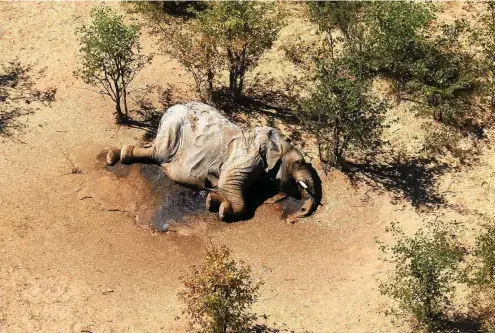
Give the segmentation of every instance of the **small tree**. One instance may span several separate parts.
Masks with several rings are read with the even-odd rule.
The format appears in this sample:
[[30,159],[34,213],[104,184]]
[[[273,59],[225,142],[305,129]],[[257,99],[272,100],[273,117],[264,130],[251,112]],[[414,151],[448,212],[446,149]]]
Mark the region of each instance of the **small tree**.
[[200,332],[211,333],[241,332],[248,332],[250,326],[256,318],[255,314],[250,313],[248,309],[257,300],[257,295],[261,282],[254,283],[251,277],[251,269],[241,261],[237,262],[231,258],[231,251],[225,246],[218,247],[212,246],[207,249],[206,259],[198,266],[193,266],[190,275],[182,278],[186,290],[179,293],[179,297],[186,305],[185,313],[190,316],[190,330],[200,329]]
[[476,248],[474,254],[479,264],[478,276],[477,277],[478,283],[483,284],[492,285],[495,289],[495,227],[491,226],[486,228],[485,232],[477,237]]
[[381,144],[380,137],[382,132],[384,116],[386,109],[386,105],[383,101],[379,101],[370,94],[370,81],[356,76],[352,76],[344,59],[325,63],[320,61],[315,90],[303,101],[300,115],[304,127],[316,137],[320,159],[328,167],[340,166],[347,156],[353,153],[361,152],[375,148]]
[[375,2],[369,5],[365,20],[370,28],[368,36],[369,50],[372,60],[372,68],[380,75],[390,80],[398,103],[401,102],[402,94],[406,91],[407,85],[415,78],[418,62],[426,56],[424,48],[429,27],[435,18],[432,6],[426,3],[408,2]]
[[471,30],[471,34],[470,39],[474,47],[477,47],[481,56],[481,64],[485,72],[488,73],[488,81],[487,90],[490,97],[490,104],[492,113],[495,114],[495,1],[492,0],[488,1],[484,1],[487,11],[477,11],[479,14],[478,21],[479,27]]
[[369,28],[366,24],[365,16],[369,8],[370,4],[366,2],[352,1],[320,1],[316,2],[308,2],[310,13],[310,19],[317,24],[321,33],[325,35],[327,43],[322,48],[325,52],[325,57],[332,60],[346,57],[348,69],[361,78],[365,77],[370,78],[372,73],[370,65],[369,38],[368,34]]
[[480,85],[481,72],[478,63],[471,54],[467,53],[461,41],[462,34],[466,31],[467,25],[465,21],[457,21],[450,25],[440,25],[441,35],[432,39],[425,47],[425,57],[418,63],[415,81],[419,93],[420,103],[417,109],[420,114],[432,116],[434,120],[458,129],[465,129],[469,130],[478,122],[479,108],[475,98]]
[[394,223],[388,230],[395,238],[397,244],[390,246],[381,244],[382,252],[390,257],[384,260],[390,262],[394,268],[391,277],[379,286],[381,293],[390,297],[397,302],[389,313],[396,316],[400,319],[410,319],[416,328],[429,332],[434,331],[444,317],[450,304],[449,295],[454,289],[454,283],[458,278],[458,265],[464,257],[465,251],[458,242],[454,234],[445,224],[436,221],[428,224],[426,229],[420,229],[412,237],[405,235],[401,228]]
[[[205,10],[198,14],[199,25],[209,39],[212,49],[218,48],[221,55],[229,72],[229,89],[236,100],[241,96],[245,83],[245,76],[247,72],[256,66],[263,53],[271,47],[278,36],[279,32],[283,25],[283,16],[276,3],[270,2],[235,1],[214,2]],[[210,48],[205,48],[205,52],[210,52]]]
[[495,329],[495,226],[487,226],[485,230],[476,238],[476,245],[473,252],[473,261],[471,266],[468,266],[467,272],[469,277],[468,282],[472,288],[472,292],[471,296],[472,300],[471,309],[472,313],[475,317],[479,318],[487,332],[493,332]]
[[192,20],[186,26],[182,25],[172,25],[166,28],[166,34],[171,38],[167,38],[166,48],[167,52],[179,61],[192,75],[195,82],[196,93],[202,101],[207,101],[211,99],[215,78],[222,65],[222,61],[220,57],[217,41],[213,36],[209,26],[202,20]]
[[127,102],[128,89],[129,85],[144,66],[151,61],[152,56],[145,56],[140,54],[141,49],[139,41],[140,32],[138,25],[126,25],[122,16],[105,6],[94,7],[90,14],[93,20],[89,26],[82,26],[76,30],[82,35],[80,39],[81,49],[81,68],[73,74],[80,78],[86,83],[101,89],[100,93],[109,96],[115,103],[115,109],[118,123],[125,123],[129,118],[129,112]]

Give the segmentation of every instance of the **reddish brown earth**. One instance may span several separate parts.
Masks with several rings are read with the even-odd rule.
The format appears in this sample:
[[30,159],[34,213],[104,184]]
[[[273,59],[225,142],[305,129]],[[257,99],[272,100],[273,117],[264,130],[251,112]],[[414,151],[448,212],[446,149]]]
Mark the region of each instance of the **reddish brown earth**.
[[[363,184],[354,188],[345,176],[338,172],[322,175],[324,190],[323,206],[311,217],[293,225],[283,222],[281,206],[260,206],[252,220],[228,224],[222,222],[199,206],[201,195],[184,192],[160,178],[152,180],[157,169],[143,173],[141,166],[104,168],[101,152],[126,143],[140,144],[142,130],[115,126],[110,102],[90,90],[71,74],[77,67],[78,42],[74,34],[75,25],[88,21],[92,3],[29,3],[0,3],[0,62],[5,62],[15,57],[40,69],[46,67],[45,75],[38,83],[38,88],[57,87],[56,101],[50,106],[38,105],[39,109],[32,115],[21,119],[27,128],[9,138],[1,137],[0,173],[0,332],[184,332],[187,322],[181,315],[182,307],[176,296],[181,286],[179,279],[190,265],[201,262],[206,244],[225,244],[231,247],[235,256],[252,265],[254,277],[266,281],[254,310],[268,316],[269,327],[299,332],[399,332],[383,314],[387,300],[379,295],[377,279],[384,276],[387,269],[379,260],[375,238],[387,239],[383,230],[391,221],[400,220],[409,230],[432,214],[419,213],[405,200],[394,201],[387,192],[377,191]],[[475,168],[455,174],[449,173],[441,177],[438,188],[448,194],[448,202],[493,217],[494,149],[486,149]],[[135,85],[153,84],[178,86],[186,100],[192,96],[189,77],[174,60],[158,54],[152,64],[141,73]],[[177,220],[169,233],[156,233],[145,229],[160,202],[160,189],[168,194],[192,196],[190,212],[173,205],[163,213]],[[156,39],[144,33],[143,44],[145,52],[157,51]],[[467,220],[473,216],[442,208],[445,217]],[[408,131],[408,124],[399,124],[397,135],[417,135]],[[82,170],[83,174],[70,174],[72,166],[64,154]]]

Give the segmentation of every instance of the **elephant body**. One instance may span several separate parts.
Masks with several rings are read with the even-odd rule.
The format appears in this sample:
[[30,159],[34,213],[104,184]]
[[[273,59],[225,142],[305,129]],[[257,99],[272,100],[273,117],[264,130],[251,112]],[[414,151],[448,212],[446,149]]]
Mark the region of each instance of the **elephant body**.
[[243,180],[243,185],[256,177],[262,170],[263,162],[259,153],[260,137],[257,133],[262,132],[264,128],[257,128],[254,133],[245,133],[237,126],[233,124],[212,107],[201,103],[189,103],[182,105],[176,105],[167,110],[161,120],[156,137],[152,145],[153,149],[153,158],[164,167],[169,177],[173,180],[184,185],[202,188],[212,186],[222,188],[234,179],[228,176],[233,171],[244,175]]
[[213,211],[218,210],[222,220],[239,219],[245,212],[245,195],[250,186],[261,177],[265,177],[275,182],[282,192],[289,192],[294,189],[298,189],[309,204],[300,215],[308,215],[315,207],[315,201],[307,195],[313,186],[314,180],[307,172],[307,166],[302,155],[279,130],[269,127],[257,127],[251,131],[245,131],[232,123],[214,108],[199,101],[176,105],[168,109],[163,115],[155,138],[150,148],[139,148],[132,146],[124,146],[121,150],[111,149],[106,157],[109,164],[114,164],[120,159],[123,163],[142,162],[151,162],[161,165],[170,179],[185,186],[210,190],[206,206]]

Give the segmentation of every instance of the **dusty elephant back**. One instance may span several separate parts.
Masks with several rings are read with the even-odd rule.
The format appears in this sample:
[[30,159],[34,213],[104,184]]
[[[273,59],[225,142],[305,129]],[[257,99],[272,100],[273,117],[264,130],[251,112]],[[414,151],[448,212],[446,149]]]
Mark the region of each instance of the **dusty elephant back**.
[[184,104],[178,104],[168,109],[164,114],[161,120],[157,135],[153,143],[154,155],[155,159],[163,164],[168,164],[170,169],[179,177],[186,178],[193,178],[202,182],[210,175],[218,175],[221,167],[227,159],[229,154],[229,148],[234,142],[242,140],[243,136],[240,128],[233,124],[213,107],[199,102],[192,102]]

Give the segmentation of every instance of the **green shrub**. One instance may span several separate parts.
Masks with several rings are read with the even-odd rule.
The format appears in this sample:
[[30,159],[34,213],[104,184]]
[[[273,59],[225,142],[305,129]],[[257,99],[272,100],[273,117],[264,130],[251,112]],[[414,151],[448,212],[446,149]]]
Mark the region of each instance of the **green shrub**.
[[235,98],[240,98],[245,84],[245,76],[248,71],[256,67],[260,58],[266,50],[270,49],[276,39],[284,23],[282,13],[276,3],[272,2],[230,1],[213,3],[204,11],[197,14],[203,28],[212,40],[213,47],[218,48],[229,74],[229,89]]
[[196,18],[192,20],[176,22],[162,29],[166,51],[179,61],[193,76],[196,84],[196,89],[202,99],[208,99],[213,89],[215,78],[220,71],[227,70],[229,74],[229,89],[235,100],[241,97],[245,84],[246,73],[256,67],[259,60],[266,50],[270,49],[277,38],[280,30],[284,24],[283,15],[278,5],[273,2],[231,1],[209,3],[207,7],[200,11],[190,9]]
[[256,301],[258,292],[261,282],[253,282],[250,267],[246,265],[242,261],[238,262],[232,259],[230,250],[225,246],[218,247],[212,246],[207,249],[206,259],[198,266],[192,267],[191,272],[188,276],[182,278],[186,290],[182,291],[179,296],[186,306],[185,312],[190,318],[190,329],[202,332],[214,333],[239,332],[247,332],[257,316],[249,311],[250,306]]
[[304,128],[316,137],[320,160],[328,167],[336,167],[341,166],[345,159],[350,155],[376,149],[381,143],[380,137],[384,127],[383,122],[387,105],[370,95],[370,81],[349,75],[345,60],[320,62],[315,89],[308,97],[302,101],[302,108],[299,114]]
[[429,332],[435,331],[445,317],[447,311],[451,306],[449,296],[455,289],[454,284],[460,278],[458,266],[464,257],[465,251],[458,241],[452,229],[439,221],[429,222],[426,228],[421,228],[412,236],[407,236],[395,222],[387,231],[392,233],[396,241],[394,245],[381,245],[381,249],[388,258],[384,260],[392,264],[393,270],[389,279],[380,284],[381,293],[392,298],[396,303],[388,313],[394,315],[397,319],[411,322],[414,329]]
[[398,103],[400,103],[409,82],[415,79],[418,64],[425,56],[424,47],[429,26],[435,18],[432,6],[426,3],[408,2],[385,2],[374,2],[369,6],[364,20],[368,22],[369,28],[369,38],[370,66],[377,74],[386,78],[390,81]]
[[140,34],[138,25],[126,25],[122,16],[105,6],[94,7],[90,14],[93,20],[89,26],[83,25],[76,30],[81,34],[80,40],[81,66],[74,74],[88,84],[101,89],[100,93],[109,96],[115,103],[115,109],[118,123],[125,123],[129,117],[127,102],[128,89],[129,85],[143,67],[151,61],[151,56],[145,56],[140,54],[141,49],[139,39]]
[[495,288],[495,226],[487,226],[483,233],[477,236],[476,241],[476,246],[473,252],[476,264],[474,271],[475,275],[472,281],[473,284],[491,286]]
[[471,288],[471,310],[470,315],[478,319],[482,324],[483,329],[487,332],[491,332],[495,331],[495,226],[486,226],[485,230],[476,237],[476,243],[472,253],[472,261],[466,271],[467,281]]
[[473,56],[465,51],[461,39],[467,28],[466,21],[457,21],[450,25],[441,25],[440,30],[441,34],[437,37],[430,40],[425,49],[425,56],[418,64],[415,82],[417,90],[411,89],[413,94],[419,92],[420,103],[416,109],[420,115],[428,115],[436,121],[457,129],[471,131],[475,129],[480,119],[480,109],[477,103],[476,98],[481,83],[480,78],[482,74],[478,63]]
[[478,51],[477,53],[480,57],[480,64],[484,72],[487,73],[485,85],[485,92],[489,97],[492,114],[495,113],[495,1],[492,0],[483,2],[486,10],[476,10],[478,26],[483,28],[473,28],[469,37],[472,46]]

